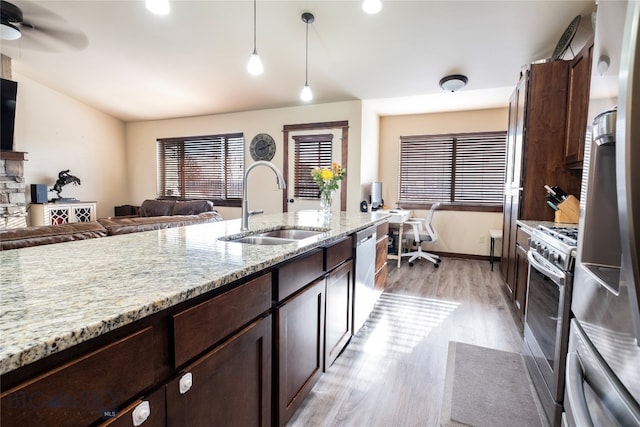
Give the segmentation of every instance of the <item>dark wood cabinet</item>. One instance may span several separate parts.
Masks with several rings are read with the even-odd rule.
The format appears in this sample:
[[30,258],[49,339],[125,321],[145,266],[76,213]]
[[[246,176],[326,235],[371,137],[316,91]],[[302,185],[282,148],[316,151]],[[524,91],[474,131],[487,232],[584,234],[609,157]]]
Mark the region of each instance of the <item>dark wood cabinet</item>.
[[585,137],[587,136],[588,118],[588,110],[590,83],[593,57],[593,37],[576,56],[571,62],[569,70],[568,89],[567,118],[567,124],[565,150],[565,162],[569,168],[573,168],[582,169],[584,155]]
[[247,326],[232,337],[183,369],[180,375],[166,385],[167,426],[207,427],[214,425],[237,426],[269,426],[271,422],[271,316],[267,316]]
[[271,308],[272,278],[270,272],[212,299],[199,304],[171,316],[173,336],[174,367],[179,367],[188,361],[209,348]]
[[375,267],[375,288],[383,292],[386,287],[386,284],[388,272],[387,262],[388,254],[388,244],[389,224],[387,220],[377,225],[376,235],[377,234]]
[[352,261],[347,261],[326,275],[325,303],[326,307],[325,313],[325,343],[324,366],[325,371],[331,366],[350,339],[352,334],[352,300],[354,283],[353,282],[353,265]]
[[528,285],[528,273],[529,265],[527,256],[527,252],[529,249],[529,239],[530,235],[523,227],[518,227],[516,241],[515,264],[514,303],[519,319],[524,322]]
[[43,374],[7,391],[3,391],[1,401],[2,426],[74,426],[83,427],[115,416],[120,408],[133,396],[139,395],[147,388],[153,386],[154,376],[153,332],[151,327],[147,327],[54,368]]
[[[554,220],[554,212],[546,203],[546,192],[543,185],[558,185],[570,194],[580,194],[581,171],[567,168],[565,158],[568,115],[568,86],[571,61],[553,61],[545,63],[532,64],[524,69],[509,104],[509,119],[507,137],[507,165],[505,179],[504,215],[501,266],[501,273],[506,285],[506,289],[514,304],[517,296],[516,284],[518,275],[516,254],[517,220]],[[527,309],[526,304],[517,310]]]
[[323,370],[324,326],[324,309],[325,305],[324,296],[325,279],[318,279],[299,293],[295,295],[276,308],[275,313],[276,324],[274,341],[277,372],[277,380],[274,384],[278,401],[275,425],[284,426],[301,404],[321,375]]
[[166,427],[166,411],[165,388],[164,386],[151,392],[122,410],[109,415],[115,415],[115,418],[111,418],[98,425],[101,427],[132,427],[136,426],[151,427]]

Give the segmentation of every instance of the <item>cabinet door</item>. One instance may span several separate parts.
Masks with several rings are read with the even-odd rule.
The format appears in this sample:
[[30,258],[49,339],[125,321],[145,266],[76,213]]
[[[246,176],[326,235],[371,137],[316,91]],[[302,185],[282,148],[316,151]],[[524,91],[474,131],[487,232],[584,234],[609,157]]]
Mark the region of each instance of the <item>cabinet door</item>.
[[565,163],[570,167],[581,168],[584,156],[584,145],[587,125],[590,82],[593,47],[593,39],[576,56],[572,61],[569,71],[569,77],[567,123],[567,133],[565,147]]
[[330,273],[326,279],[326,296],[325,339],[325,347],[324,370],[326,371],[333,363],[339,354],[349,341],[352,334],[351,326],[352,322],[352,301],[353,279],[353,263],[349,261]]
[[529,266],[527,256],[527,251],[521,246],[517,244],[516,256],[515,260],[516,280],[514,288],[515,293],[514,298],[514,302],[520,318],[523,322],[526,309],[526,303],[528,280],[528,274]]
[[47,225],[55,225],[66,224],[73,221],[71,209],[66,206],[64,207],[47,207],[46,210],[46,221],[45,221]]
[[302,403],[322,373],[323,366],[324,322],[324,278],[317,281],[276,309],[276,323],[274,345],[277,351],[277,374],[276,395],[278,399],[278,406],[277,425],[284,426],[295,411]]
[[507,136],[507,164],[505,184],[505,193],[503,219],[503,234],[501,258],[501,272],[509,293],[513,299],[513,287],[515,280],[514,272],[516,231],[517,227],[516,222],[519,216],[521,189],[524,135],[525,130],[527,89],[527,73],[525,73],[519,82],[510,101],[509,112],[509,126]]
[[271,422],[271,315],[251,324],[228,340],[185,368],[180,376],[169,383],[166,388],[167,426],[209,427],[213,425],[228,426],[269,426]]
[[73,207],[73,222],[89,222],[95,219],[95,208],[91,205],[84,205],[82,206]]

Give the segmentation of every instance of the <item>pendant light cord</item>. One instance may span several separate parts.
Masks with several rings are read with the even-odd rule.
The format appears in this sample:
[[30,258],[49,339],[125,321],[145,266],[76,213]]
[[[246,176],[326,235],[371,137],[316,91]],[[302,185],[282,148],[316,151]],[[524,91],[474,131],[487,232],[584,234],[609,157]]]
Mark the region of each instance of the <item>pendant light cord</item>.
[[305,59],[305,86],[308,85],[308,30],[309,22],[307,18],[306,23],[306,40]]
[[253,23],[254,35],[253,39],[254,43],[254,49],[253,54],[257,54],[257,35],[256,37],[257,29],[257,21],[256,16],[257,0],[254,0],[254,17],[253,15],[254,21]]

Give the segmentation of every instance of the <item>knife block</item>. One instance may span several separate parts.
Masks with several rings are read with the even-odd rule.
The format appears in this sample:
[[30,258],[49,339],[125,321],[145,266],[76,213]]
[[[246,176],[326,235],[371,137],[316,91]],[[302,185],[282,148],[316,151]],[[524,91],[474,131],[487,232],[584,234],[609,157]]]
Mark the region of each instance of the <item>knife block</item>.
[[569,195],[563,202],[557,205],[558,210],[555,213],[555,223],[566,223],[577,224],[579,221],[579,200],[575,197],[573,195]]

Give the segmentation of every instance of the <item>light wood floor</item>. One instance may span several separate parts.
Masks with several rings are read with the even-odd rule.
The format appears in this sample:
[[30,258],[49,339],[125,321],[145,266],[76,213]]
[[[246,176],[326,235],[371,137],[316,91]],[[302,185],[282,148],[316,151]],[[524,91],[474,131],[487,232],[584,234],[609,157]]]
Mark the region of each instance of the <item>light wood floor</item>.
[[353,338],[343,353],[316,385],[303,405],[289,422],[289,426],[439,426],[444,385],[448,344],[449,340],[520,353],[522,345],[521,330],[514,320],[503,291],[498,267],[491,273],[489,262],[483,261],[444,258],[439,269],[424,260],[418,261],[410,268],[405,261],[399,270],[390,262],[387,287],[366,324]]

